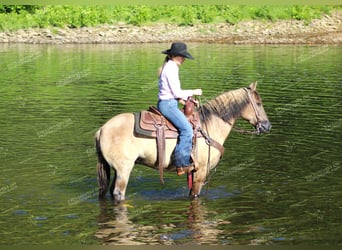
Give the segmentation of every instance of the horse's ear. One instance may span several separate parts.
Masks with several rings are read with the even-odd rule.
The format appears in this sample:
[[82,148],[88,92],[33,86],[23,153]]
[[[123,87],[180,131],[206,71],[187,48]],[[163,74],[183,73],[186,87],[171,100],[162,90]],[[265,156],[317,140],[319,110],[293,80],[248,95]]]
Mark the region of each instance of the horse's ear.
[[257,81],[254,81],[256,82],[252,82],[249,86],[249,89],[253,90],[251,91],[256,91],[257,83]]

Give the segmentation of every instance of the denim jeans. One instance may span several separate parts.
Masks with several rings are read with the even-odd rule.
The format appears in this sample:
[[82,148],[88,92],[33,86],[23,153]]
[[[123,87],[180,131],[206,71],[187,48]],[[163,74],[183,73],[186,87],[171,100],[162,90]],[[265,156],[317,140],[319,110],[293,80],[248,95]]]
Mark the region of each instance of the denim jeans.
[[159,100],[157,106],[160,112],[178,129],[179,135],[177,144],[174,151],[174,163],[176,167],[190,166],[190,158],[192,146],[193,129],[191,125],[188,121],[183,113],[179,110],[178,105],[178,101],[174,99],[169,100]]

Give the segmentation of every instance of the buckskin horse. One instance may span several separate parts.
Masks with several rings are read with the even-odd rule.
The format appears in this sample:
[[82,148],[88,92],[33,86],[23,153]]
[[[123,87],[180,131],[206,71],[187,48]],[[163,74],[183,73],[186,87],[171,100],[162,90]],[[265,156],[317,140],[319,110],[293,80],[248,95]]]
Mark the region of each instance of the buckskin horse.
[[[220,150],[238,118],[242,118],[255,127],[255,134],[265,133],[270,131],[271,125],[264,109],[260,95],[256,90],[257,82],[253,82],[247,87],[225,92],[217,96],[213,99],[198,107],[198,111],[203,137],[197,138],[196,147],[196,151],[201,153],[196,156],[198,167],[193,174],[192,185],[189,193],[190,197],[198,197],[210,170],[214,168],[219,162],[224,150]],[[96,132],[95,137],[96,150],[98,158],[97,169],[97,177],[99,189],[99,198],[103,198],[106,194],[108,190],[110,179],[110,168],[113,168],[115,175],[110,189],[110,193],[116,202],[120,202],[124,200],[127,187],[131,171],[136,163],[142,164],[154,168],[158,168],[158,155],[155,138],[140,137],[135,135],[135,115],[132,113],[123,113],[113,117],[108,121]],[[165,155],[164,170],[169,171],[176,171],[172,163],[172,154],[177,141],[176,139],[165,139]]]

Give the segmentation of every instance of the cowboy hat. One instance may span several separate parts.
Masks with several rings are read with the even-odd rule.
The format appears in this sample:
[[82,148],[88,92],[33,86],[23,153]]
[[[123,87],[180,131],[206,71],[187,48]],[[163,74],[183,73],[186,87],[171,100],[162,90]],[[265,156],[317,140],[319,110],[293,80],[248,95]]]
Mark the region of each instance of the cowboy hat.
[[167,50],[162,51],[163,54],[171,55],[176,56],[182,56],[189,59],[194,59],[191,54],[187,52],[187,48],[186,44],[185,44],[181,42],[174,42],[176,43],[172,43],[171,48]]

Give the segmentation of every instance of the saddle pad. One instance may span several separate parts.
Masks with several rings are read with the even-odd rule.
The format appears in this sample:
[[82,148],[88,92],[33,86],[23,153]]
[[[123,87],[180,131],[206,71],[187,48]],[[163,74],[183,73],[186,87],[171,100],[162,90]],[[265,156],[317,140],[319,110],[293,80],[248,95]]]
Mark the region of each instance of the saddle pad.
[[[156,138],[156,130],[155,123],[157,126],[162,124],[162,121],[160,116],[152,113],[148,111],[143,110],[143,111],[134,113],[135,121],[134,132],[136,136],[155,138]],[[169,121],[165,120],[165,137],[169,139],[173,139],[172,138],[176,139],[178,136],[178,132],[174,127]],[[156,122],[153,120],[154,119],[156,119]],[[152,117],[151,115],[153,115],[153,118]]]

